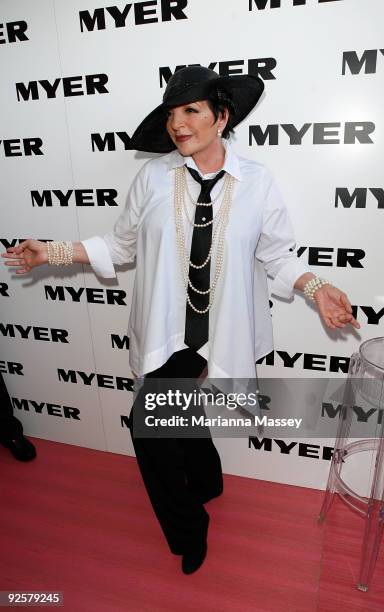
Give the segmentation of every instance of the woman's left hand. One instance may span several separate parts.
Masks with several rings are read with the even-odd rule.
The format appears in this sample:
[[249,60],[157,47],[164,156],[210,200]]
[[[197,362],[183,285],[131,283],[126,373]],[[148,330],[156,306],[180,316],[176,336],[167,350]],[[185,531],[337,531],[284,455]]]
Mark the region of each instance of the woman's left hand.
[[359,329],[360,325],[354,317],[352,313],[352,308],[350,303],[346,294],[330,284],[324,285],[315,292],[314,297],[316,303],[321,317],[327,327],[331,329],[344,328],[347,324],[351,324],[355,329]]

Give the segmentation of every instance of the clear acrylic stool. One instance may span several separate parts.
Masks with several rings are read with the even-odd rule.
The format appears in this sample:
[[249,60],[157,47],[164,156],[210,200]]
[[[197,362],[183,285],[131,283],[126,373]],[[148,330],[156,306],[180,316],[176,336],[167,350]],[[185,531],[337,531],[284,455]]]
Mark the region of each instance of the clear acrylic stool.
[[[332,462],[330,468],[327,486],[319,518],[320,523],[324,521],[332,503],[335,493],[338,493],[345,503],[362,515],[365,520],[365,525],[357,588],[362,591],[367,591],[374,571],[383,531],[384,507],[384,337],[366,340],[360,347],[359,351],[353,354],[350,361],[348,376],[346,383]],[[341,476],[342,466],[350,455],[370,450],[374,455],[374,466],[369,499],[359,495],[346,484]],[[379,410],[373,435],[366,439],[348,442],[351,437],[351,425],[354,414],[353,407],[362,405]]]

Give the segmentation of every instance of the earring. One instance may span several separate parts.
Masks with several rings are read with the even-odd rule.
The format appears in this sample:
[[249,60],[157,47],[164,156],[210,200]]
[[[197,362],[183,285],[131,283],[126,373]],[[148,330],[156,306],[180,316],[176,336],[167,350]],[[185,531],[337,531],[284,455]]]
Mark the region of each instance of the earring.
[[217,136],[220,137],[222,136],[222,132],[219,128],[217,131]]

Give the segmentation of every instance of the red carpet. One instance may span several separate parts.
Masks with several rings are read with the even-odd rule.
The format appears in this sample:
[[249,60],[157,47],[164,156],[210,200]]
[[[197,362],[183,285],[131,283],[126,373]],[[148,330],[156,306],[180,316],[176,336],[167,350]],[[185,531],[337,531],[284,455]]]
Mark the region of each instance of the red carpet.
[[35,461],[25,464],[15,461],[7,450],[0,448],[1,515],[0,528],[0,590],[36,591],[47,590],[64,592],[64,609],[69,611],[190,612],[334,612],[340,609],[356,612],[382,612],[384,608],[384,559],[381,553],[370,593],[363,594],[355,589],[363,521],[338,501],[333,508],[326,527],[318,527],[316,520],[323,492],[225,475],[225,494],[205,506],[211,516],[208,557],[201,569],[191,576],[183,576],[180,567],[180,558],[169,553],[148,501],[133,458],[35,439],[38,455]]

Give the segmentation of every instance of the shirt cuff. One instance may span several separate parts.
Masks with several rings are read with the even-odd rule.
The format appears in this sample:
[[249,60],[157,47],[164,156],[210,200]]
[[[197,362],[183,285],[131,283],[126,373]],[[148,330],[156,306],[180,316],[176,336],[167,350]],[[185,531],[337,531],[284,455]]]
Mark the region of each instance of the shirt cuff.
[[109,250],[106,243],[103,238],[97,236],[81,241],[87,253],[89,260],[91,266],[96,275],[106,278],[115,278],[116,274]]
[[304,274],[312,271],[309,267],[296,257],[291,257],[283,266],[275,277],[271,284],[271,293],[279,297],[288,299],[292,297],[294,292],[294,285],[297,279]]

